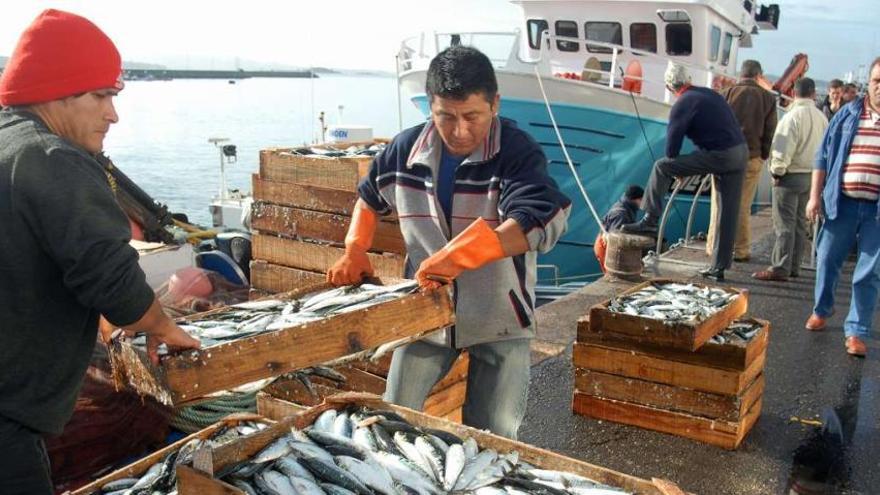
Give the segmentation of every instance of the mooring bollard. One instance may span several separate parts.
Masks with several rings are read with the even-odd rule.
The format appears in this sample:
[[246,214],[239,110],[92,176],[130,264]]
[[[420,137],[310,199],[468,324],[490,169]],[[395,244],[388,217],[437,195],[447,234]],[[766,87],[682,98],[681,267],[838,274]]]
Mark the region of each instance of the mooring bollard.
[[643,267],[642,263],[643,251],[652,247],[654,242],[652,238],[643,236],[615,232],[606,234],[607,249],[605,263],[607,275],[618,279],[634,281],[640,280]]

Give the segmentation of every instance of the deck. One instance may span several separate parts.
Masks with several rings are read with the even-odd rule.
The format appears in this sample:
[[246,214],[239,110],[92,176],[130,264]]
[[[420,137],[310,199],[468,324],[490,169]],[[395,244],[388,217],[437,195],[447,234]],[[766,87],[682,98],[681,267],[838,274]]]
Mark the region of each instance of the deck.
[[[836,312],[825,332],[811,334],[802,327],[811,310],[814,273],[804,270],[799,278],[786,283],[754,281],[749,274],[767,266],[773,242],[768,210],[763,210],[753,217],[754,242],[751,263],[737,263],[727,274],[726,284],[750,290],[750,314],[773,323],[766,368],[766,388],[762,417],[738,451],[732,452],[673,436],[590,419],[570,414],[572,386],[571,345],[575,337],[575,321],[593,304],[630,284],[598,281],[569,296],[538,309],[539,332],[533,351],[533,371],[527,415],[519,434],[522,441],[643,478],[662,477],[677,481],[683,489],[702,494],[788,494],[792,483],[808,487],[811,474],[832,468],[833,476],[825,490],[808,493],[876,493],[880,484],[880,400],[880,346],[871,340],[867,359],[851,358],[845,354],[842,324],[849,307],[851,263],[839,283]],[[680,249],[670,256],[674,261],[661,264],[657,275],[694,279],[695,268],[708,262],[702,250]],[[815,424],[833,411],[840,423],[836,430],[844,433],[842,449],[823,441]]]

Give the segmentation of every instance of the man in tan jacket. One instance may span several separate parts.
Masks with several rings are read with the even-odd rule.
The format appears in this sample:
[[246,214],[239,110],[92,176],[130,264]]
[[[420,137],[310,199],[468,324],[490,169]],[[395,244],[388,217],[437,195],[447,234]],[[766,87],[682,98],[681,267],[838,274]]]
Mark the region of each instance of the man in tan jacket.
[[[739,83],[722,91],[722,95],[733,109],[745,137],[749,150],[749,160],[742,189],[742,195],[738,217],[734,250],[734,261],[748,261],[750,257],[750,223],[751,205],[755,196],[764,161],[769,158],[771,145],[777,122],[776,99],[773,94],[759,86],[755,79],[762,75],[761,64],[754,60],[747,60],[742,63]],[[718,197],[713,186],[712,195],[710,221],[707,239],[707,254],[711,255],[717,228]]]
[[771,258],[772,265],[767,269],[753,274],[755,279],[771,281],[785,281],[790,277],[797,277],[801,261],[807,242],[807,231],[806,206],[809,199],[811,176],[816,152],[821,144],[828,122],[823,112],[814,106],[815,82],[807,77],[796,81],[794,90],[796,99],[777,127],[772,145],[769,169],[774,181],[772,215],[775,234],[775,243]]

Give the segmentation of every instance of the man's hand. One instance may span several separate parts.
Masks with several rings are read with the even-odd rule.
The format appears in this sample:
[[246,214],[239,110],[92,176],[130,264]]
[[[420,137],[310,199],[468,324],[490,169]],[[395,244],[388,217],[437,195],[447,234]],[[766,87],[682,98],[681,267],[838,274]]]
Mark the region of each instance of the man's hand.
[[807,204],[805,213],[808,221],[812,222],[816,222],[818,218],[822,217],[822,204],[821,197],[815,197],[811,196]]
[[366,252],[356,248],[346,249],[345,254],[335,262],[333,266],[327,272],[327,281],[336,286],[340,286],[357,284],[365,277],[372,276],[374,272]]
[[163,343],[167,346],[169,351],[173,351],[187,349],[196,349],[200,348],[200,341],[192,337],[169,319],[167,323],[162,325],[159,329],[147,334],[147,352],[151,362],[155,365],[159,365],[158,346]]

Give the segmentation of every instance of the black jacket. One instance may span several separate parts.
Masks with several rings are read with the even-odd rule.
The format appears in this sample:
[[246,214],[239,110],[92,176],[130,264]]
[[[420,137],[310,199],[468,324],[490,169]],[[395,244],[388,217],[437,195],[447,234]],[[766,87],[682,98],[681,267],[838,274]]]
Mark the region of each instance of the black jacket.
[[6,109],[0,113],[0,224],[4,227],[0,240],[0,410],[0,415],[41,432],[59,435],[70,416],[96,340],[98,315],[103,314],[114,324],[127,325],[141,319],[155,298],[138,264],[138,253],[128,245],[131,233],[127,219],[118,206],[102,167],[86,152],[51,132],[39,118],[27,112]]
[[603,224],[606,231],[613,232],[620,229],[622,225],[635,222],[638,210],[638,207],[632,202],[621,196],[621,199],[612,206],[603,218]]

